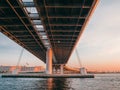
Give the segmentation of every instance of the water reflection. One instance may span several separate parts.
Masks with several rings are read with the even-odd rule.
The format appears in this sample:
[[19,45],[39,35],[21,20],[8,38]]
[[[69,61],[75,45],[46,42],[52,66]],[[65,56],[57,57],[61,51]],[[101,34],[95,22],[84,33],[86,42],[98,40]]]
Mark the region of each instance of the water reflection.
[[120,90],[120,74],[101,74],[103,75],[99,75],[94,78],[78,79],[80,78],[49,78],[51,79],[43,78],[0,78],[0,90],[106,90],[106,87],[109,90]]
[[50,78],[48,79],[47,80],[47,90],[66,90],[70,89],[70,86],[69,88],[70,84],[69,85],[66,78]]
[[47,78],[47,89],[49,90],[53,90],[54,85],[53,82],[53,78],[49,78],[48,80]]
[[43,78],[45,79],[41,78],[36,79],[34,78],[0,78],[0,90],[74,90],[72,86],[74,80],[73,79],[63,78],[47,78],[49,79]]

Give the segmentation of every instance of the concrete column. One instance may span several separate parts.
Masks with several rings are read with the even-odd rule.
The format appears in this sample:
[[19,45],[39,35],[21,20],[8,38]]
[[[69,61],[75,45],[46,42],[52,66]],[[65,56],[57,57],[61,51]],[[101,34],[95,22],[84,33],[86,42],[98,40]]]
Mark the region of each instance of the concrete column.
[[80,67],[80,72],[82,75],[86,75],[87,73],[85,68],[83,66],[81,69]]
[[63,74],[64,74],[63,66],[65,65],[61,64],[60,67],[60,73]]
[[12,72],[12,74],[18,74],[19,69],[18,71],[18,69],[14,69]]
[[52,50],[53,49],[49,48],[46,53],[46,74],[52,74],[52,55],[53,57],[52,53]]

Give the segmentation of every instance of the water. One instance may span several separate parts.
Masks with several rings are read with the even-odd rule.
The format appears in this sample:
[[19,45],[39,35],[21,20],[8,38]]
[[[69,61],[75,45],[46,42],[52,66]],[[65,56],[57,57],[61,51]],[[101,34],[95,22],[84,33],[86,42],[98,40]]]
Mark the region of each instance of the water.
[[120,90],[120,74],[98,74],[100,75],[96,75],[95,78],[87,78],[83,79],[77,78],[56,78],[52,79],[54,78],[47,79],[31,78],[0,78],[0,90]]

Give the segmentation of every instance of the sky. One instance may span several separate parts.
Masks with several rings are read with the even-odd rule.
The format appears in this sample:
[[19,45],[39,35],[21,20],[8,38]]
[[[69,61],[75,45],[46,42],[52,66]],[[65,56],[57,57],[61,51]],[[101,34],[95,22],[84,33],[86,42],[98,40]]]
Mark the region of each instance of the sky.
[[[77,48],[78,53],[83,67],[85,67],[89,70],[96,71],[120,71],[120,9],[120,0],[100,0],[97,7],[92,16],[83,33],[76,48]],[[0,34],[0,65],[17,65],[18,60],[22,47],[17,44],[13,41],[11,40],[1,33]],[[25,50],[24,50],[22,58],[20,62],[20,65],[37,66],[45,66],[45,64],[40,60],[27,51]],[[75,52],[73,52],[73,53],[67,64],[68,66],[73,67],[80,67],[78,59]]]

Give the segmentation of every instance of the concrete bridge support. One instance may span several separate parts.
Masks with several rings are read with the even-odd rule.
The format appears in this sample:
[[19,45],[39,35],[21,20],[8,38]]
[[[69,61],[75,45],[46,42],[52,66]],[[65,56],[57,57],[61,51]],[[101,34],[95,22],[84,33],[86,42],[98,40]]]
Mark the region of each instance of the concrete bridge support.
[[64,64],[57,64],[53,65],[53,73],[56,74],[64,74]]
[[53,49],[49,48],[46,53],[46,74],[52,74],[52,55],[53,57],[52,53],[52,50]]
[[60,66],[60,74],[64,74],[64,67],[63,69],[64,65],[62,63]]
[[80,74],[85,75],[87,74],[86,69],[83,67],[81,67],[80,70]]

